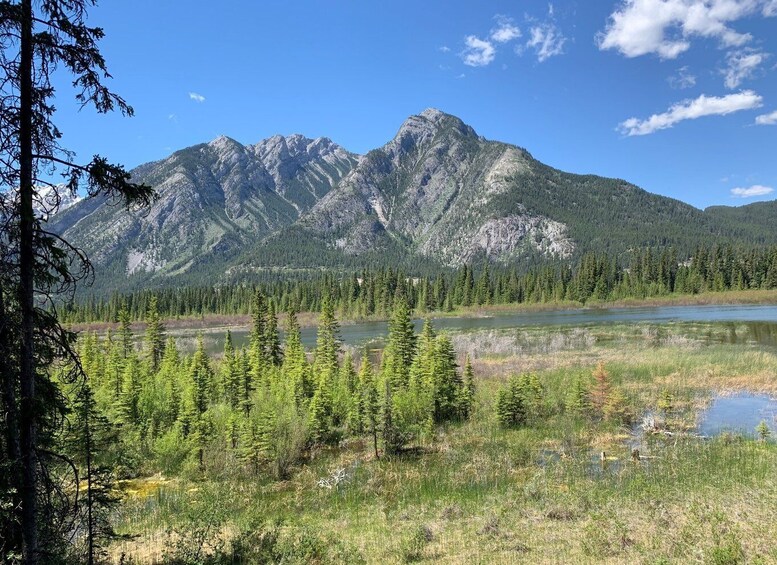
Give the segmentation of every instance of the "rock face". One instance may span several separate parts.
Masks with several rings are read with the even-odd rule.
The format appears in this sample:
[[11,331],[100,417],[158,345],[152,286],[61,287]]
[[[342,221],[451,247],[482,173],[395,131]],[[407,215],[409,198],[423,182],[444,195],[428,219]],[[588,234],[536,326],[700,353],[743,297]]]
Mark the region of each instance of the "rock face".
[[522,206],[501,207],[495,201],[510,190],[512,176],[529,172],[532,159],[524,150],[505,144],[487,141],[459,119],[432,108],[406,120],[392,140],[382,147],[367,154],[333,191],[300,220],[299,224],[313,235],[334,241],[336,246],[347,254],[359,254],[382,244],[387,239],[403,242],[408,252],[431,258],[445,265],[455,266],[482,256],[505,263],[536,251],[548,256],[570,257],[575,248],[563,224],[536,214],[529,214]]
[[148,211],[128,214],[123,208],[94,199],[58,215],[54,224],[66,237],[82,246],[97,265],[109,265],[127,275],[151,273],[161,276],[173,276],[190,270],[203,261],[223,265],[245,248],[293,223],[332,189],[356,164],[357,158],[326,138],[310,139],[297,135],[287,137],[275,136],[254,145],[244,146],[224,135],[208,143],[178,151],[165,160],[143,165],[132,171],[133,180],[151,185],[157,190],[158,199]]
[[517,265],[544,258],[567,260],[587,251],[625,252],[635,246],[674,246],[683,251],[711,241],[777,243],[777,231],[768,226],[745,229],[722,211],[707,213],[678,201],[649,193],[622,180],[565,173],[542,164],[522,148],[485,139],[458,118],[431,108],[406,120],[390,142],[359,157],[325,138],[309,139],[300,135],[276,136],[246,147],[226,136],[179,151],[161,161],[145,164],[132,171],[133,179],[156,187],[159,198],[148,212],[132,214],[99,199],[85,199],[56,214],[49,223],[88,252],[98,269],[97,291],[145,285],[214,284],[267,269],[310,269],[354,267],[377,264],[430,268],[482,261]]

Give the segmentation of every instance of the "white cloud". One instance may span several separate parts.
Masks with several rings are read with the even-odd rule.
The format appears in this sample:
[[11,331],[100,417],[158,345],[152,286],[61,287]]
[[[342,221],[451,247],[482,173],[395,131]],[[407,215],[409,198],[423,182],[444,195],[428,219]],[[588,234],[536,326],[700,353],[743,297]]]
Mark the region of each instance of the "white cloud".
[[473,35],[465,36],[465,48],[460,55],[465,65],[476,67],[479,66],[487,66],[494,60],[496,51],[491,41],[483,40]]
[[722,71],[725,77],[725,86],[731,89],[737,88],[744,80],[751,78],[760,65],[767,59],[768,54],[752,50],[743,50],[730,52],[727,56],[727,68]]
[[498,43],[506,43],[518,38],[521,36],[521,31],[514,23],[513,19],[505,16],[498,15],[495,18],[497,22],[497,26],[491,30],[490,39]]
[[769,17],[777,16],[777,0],[767,0],[763,8],[762,12],[764,16]]
[[745,189],[740,187],[731,189],[731,196],[739,198],[749,198],[771,194],[774,190],[773,188],[761,185],[754,185]]
[[440,47],[439,46],[438,50],[443,53],[447,53],[450,52],[451,49],[447,46],[444,45]]
[[667,80],[671,88],[681,90],[694,87],[697,79],[690,71],[688,66],[684,66],[679,68],[676,74],[668,77]]
[[189,92],[188,94],[190,99],[198,103],[203,103],[206,99],[204,96],[195,92]]
[[681,121],[695,119],[706,116],[717,115],[726,115],[737,111],[753,109],[761,106],[762,100],[761,96],[750,90],[719,97],[713,97],[702,95],[695,99],[683,101],[674,105],[666,112],[659,114],[655,114],[646,119],[631,118],[621,123],[618,128],[622,133],[628,136],[647,135],[659,130],[670,128]]
[[563,53],[563,47],[566,41],[566,38],[555,24],[551,23],[544,23],[532,27],[530,31],[531,37],[526,46],[535,50],[539,62],[543,62],[549,58]]
[[757,116],[755,120],[756,125],[777,125],[777,111],[775,111],[770,113]]
[[597,38],[600,50],[615,49],[627,57],[635,57],[653,53],[664,59],[673,59],[690,48],[692,37],[716,38],[725,47],[741,46],[753,39],[751,35],[737,32],[728,25],[756,12],[762,7],[762,14],[777,13],[777,0],[624,0],[619,8],[611,14],[606,29]]

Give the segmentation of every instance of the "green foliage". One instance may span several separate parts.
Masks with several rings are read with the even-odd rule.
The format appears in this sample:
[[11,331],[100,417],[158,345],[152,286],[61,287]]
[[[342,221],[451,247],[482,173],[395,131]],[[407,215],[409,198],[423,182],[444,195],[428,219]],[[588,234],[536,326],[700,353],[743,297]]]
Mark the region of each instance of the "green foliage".
[[591,405],[589,398],[589,392],[590,384],[588,379],[581,377],[574,379],[567,395],[565,404],[567,412],[579,416],[586,416],[590,413]]
[[602,410],[602,415],[606,421],[626,425],[632,422],[633,416],[633,411],[630,406],[627,398],[621,388],[615,386],[611,391]]
[[777,289],[777,247],[742,247],[703,244],[683,250],[669,247],[633,247],[617,253],[607,250],[585,253],[568,262],[544,259],[523,268],[484,264],[478,274],[469,264],[457,270],[419,266],[415,272],[422,276],[416,285],[407,273],[383,266],[348,273],[339,268],[330,272],[299,271],[292,280],[287,270],[282,279],[271,273],[247,284],[208,286],[178,286],[107,297],[91,297],[63,306],[61,317],[68,322],[109,321],[120,320],[122,328],[128,328],[131,320],[142,320],[148,312],[152,298],[156,298],[159,314],[164,317],[253,314],[253,340],[261,341],[263,358],[276,365],[280,362],[274,311],[321,311],[323,304],[346,317],[391,317],[401,302],[418,315],[476,305],[555,303],[565,301],[581,303],[718,291],[750,289]]
[[547,412],[544,388],[535,374],[523,374],[518,376],[514,376],[509,379],[507,385],[500,390],[497,399],[497,418],[501,425],[507,428],[519,428],[529,424],[533,424],[545,417]]
[[524,383],[520,377],[511,377],[506,386],[499,391],[496,407],[498,420],[501,425],[508,428],[518,428],[524,426],[527,421],[527,408],[522,384]]
[[674,408],[674,397],[669,389],[662,389],[659,399],[657,403],[657,409],[667,418],[672,412]]
[[348,545],[336,534],[325,534],[306,527],[298,527],[278,521],[252,525],[233,539],[229,553],[213,563],[243,565],[258,563],[282,563],[303,565],[311,563],[329,564],[344,563],[358,565],[366,562],[357,549]]
[[768,426],[765,420],[761,420],[755,429],[758,438],[762,441],[766,441],[771,435],[771,431]]
[[159,367],[164,353],[165,339],[165,330],[164,326],[161,322],[157,304],[157,297],[153,296],[150,301],[145,321],[146,322],[145,343],[146,354],[150,367],[152,373],[157,371]]

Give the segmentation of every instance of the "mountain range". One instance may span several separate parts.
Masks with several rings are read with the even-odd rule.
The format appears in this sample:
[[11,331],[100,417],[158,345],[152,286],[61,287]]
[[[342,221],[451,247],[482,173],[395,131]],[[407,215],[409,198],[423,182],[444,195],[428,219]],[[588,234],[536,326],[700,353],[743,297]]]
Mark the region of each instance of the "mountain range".
[[538,161],[524,148],[483,138],[457,117],[430,108],[407,119],[388,143],[363,155],[354,154],[327,138],[310,139],[301,135],[277,136],[247,146],[225,136],[175,152],[165,159],[141,165],[132,171],[132,180],[154,186],[159,197],[149,210],[129,212],[98,197],[71,202],[48,220],[55,230],[87,252],[98,272],[92,292],[181,284],[210,284],[262,277],[269,273],[351,268],[377,264],[399,266],[420,272],[487,260],[500,264],[520,266],[543,260],[572,260],[588,250],[622,254],[635,247],[674,246],[681,253],[711,242],[742,244],[777,243],[777,201],[734,208],[719,206],[701,210],[677,200],[653,194],[623,180],[562,172]]

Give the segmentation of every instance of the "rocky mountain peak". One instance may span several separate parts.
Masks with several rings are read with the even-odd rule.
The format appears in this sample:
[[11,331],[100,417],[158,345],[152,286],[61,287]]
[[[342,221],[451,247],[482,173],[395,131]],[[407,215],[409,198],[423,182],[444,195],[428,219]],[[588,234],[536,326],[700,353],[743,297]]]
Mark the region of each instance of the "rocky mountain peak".
[[215,151],[220,154],[227,153],[233,153],[237,151],[243,151],[244,146],[235,140],[225,135],[220,135],[207,144],[207,147]]
[[410,152],[416,147],[425,145],[433,141],[438,135],[448,133],[459,136],[478,138],[476,131],[456,117],[433,108],[428,108],[419,114],[411,116],[403,123],[393,140],[387,144],[387,149],[395,149],[401,152]]

